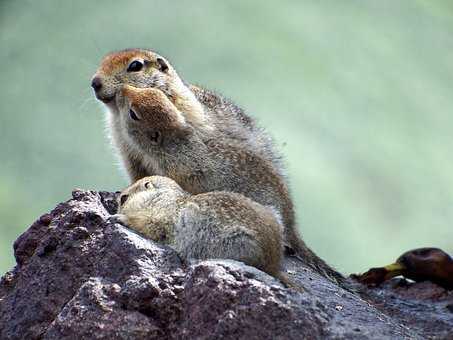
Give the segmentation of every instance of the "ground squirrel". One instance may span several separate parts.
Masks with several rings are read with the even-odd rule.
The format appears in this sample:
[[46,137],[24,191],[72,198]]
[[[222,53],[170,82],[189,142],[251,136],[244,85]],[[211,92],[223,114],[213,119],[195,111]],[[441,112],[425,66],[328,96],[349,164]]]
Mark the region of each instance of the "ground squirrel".
[[233,259],[255,267],[279,279],[285,276],[280,272],[283,249],[283,230],[273,211],[240,194],[222,191],[218,191],[193,195],[185,191],[172,179],[160,176],[149,176],[141,179],[123,190],[118,200],[119,207],[118,214],[113,216],[113,220],[124,224],[148,238],[170,246],[175,249],[182,258],[208,259],[212,258]]
[[159,175],[172,178],[186,191],[192,194],[220,191],[240,193],[258,203],[273,208],[280,217],[285,230],[285,243],[288,249],[300,256],[304,262],[325,276],[339,280],[343,277],[313,253],[298,235],[291,198],[282,168],[280,157],[275,151],[271,139],[242,109],[220,96],[199,87],[186,84],[166,59],[152,51],[140,49],[129,49],[109,54],[105,57],[92,80],[92,86],[98,99],[105,103],[109,110],[108,123],[113,143],[118,151],[132,182],[149,175]]

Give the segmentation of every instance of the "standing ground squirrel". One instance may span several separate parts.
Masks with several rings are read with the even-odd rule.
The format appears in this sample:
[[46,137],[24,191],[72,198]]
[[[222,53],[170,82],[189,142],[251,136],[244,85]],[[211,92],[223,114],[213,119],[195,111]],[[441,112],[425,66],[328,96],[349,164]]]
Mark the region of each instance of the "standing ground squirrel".
[[118,214],[113,217],[148,238],[170,246],[175,249],[182,258],[208,259],[212,258],[231,259],[243,262],[278,278],[284,276],[280,273],[283,250],[282,227],[273,212],[265,207],[240,194],[230,192],[218,191],[193,195],[186,192],[174,181],[170,178],[158,176],[144,177],[124,190],[119,197],[119,205]]
[[261,128],[235,104],[207,90],[184,83],[167,60],[150,50],[129,49],[109,54],[105,57],[92,80],[92,86],[98,99],[105,103],[109,109],[108,122],[112,140],[119,153],[132,182],[150,175],[166,176],[174,180],[186,191],[192,194],[220,191],[239,193],[262,205],[273,208],[280,217],[285,230],[286,246],[302,258],[304,262],[325,276],[338,280],[344,278],[312,252],[298,235],[291,198],[284,176],[280,157],[275,151],[271,140]]

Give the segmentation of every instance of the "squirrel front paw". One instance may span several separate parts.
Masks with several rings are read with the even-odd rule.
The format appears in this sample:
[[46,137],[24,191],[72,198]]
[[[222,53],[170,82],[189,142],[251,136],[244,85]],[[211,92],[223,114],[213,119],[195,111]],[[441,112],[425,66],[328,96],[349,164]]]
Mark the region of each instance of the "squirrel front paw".
[[156,103],[160,103],[164,105],[170,105],[171,102],[165,93],[161,90],[157,88],[149,87],[145,88],[141,88],[129,85],[124,85],[121,91],[122,95],[126,97],[135,102],[138,102],[148,106],[156,105]]
[[109,217],[108,220],[111,223],[117,223],[126,226],[128,225],[128,219],[126,215],[122,214],[114,214]]

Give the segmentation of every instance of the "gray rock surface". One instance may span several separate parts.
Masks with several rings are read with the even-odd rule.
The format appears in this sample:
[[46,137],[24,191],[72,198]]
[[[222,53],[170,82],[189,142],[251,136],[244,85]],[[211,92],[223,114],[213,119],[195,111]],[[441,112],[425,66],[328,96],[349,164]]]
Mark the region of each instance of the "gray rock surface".
[[429,283],[411,284],[403,280],[393,280],[379,289],[368,289],[351,282],[352,293],[314,273],[297,258],[286,257],[285,267],[293,281],[306,288],[303,293],[285,288],[275,279],[255,269],[234,261],[218,260],[185,263],[169,248],[147,240],[122,226],[108,221],[108,216],[116,211],[115,196],[111,193],[75,190],[71,200],[60,204],[50,213],[42,216],[15,242],[14,249],[17,265],[2,277],[0,285],[0,339],[250,339],[453,339],[453,294]]

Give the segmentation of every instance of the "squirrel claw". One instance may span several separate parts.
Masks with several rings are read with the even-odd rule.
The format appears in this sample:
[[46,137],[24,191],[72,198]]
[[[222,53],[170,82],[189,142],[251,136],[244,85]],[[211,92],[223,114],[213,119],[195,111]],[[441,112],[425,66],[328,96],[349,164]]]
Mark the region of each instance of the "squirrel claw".
[[127,216],[123,214],[113,214],[115,215],[111,215],[108,219],[108,222],[115,224],[116,223],[127,226]]

